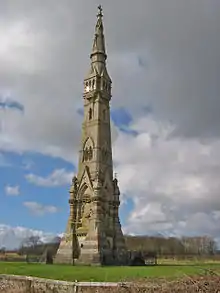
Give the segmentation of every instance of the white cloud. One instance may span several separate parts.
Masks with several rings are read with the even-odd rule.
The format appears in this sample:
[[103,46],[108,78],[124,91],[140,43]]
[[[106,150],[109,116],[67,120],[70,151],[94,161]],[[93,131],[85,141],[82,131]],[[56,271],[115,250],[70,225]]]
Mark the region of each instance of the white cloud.
[[57,207],[50,205],[43,205],[36,202],[35,202],[29,201],[31,202],[24,202],[23,205],[30,210],[33,214],[38,216],[42,216],[46,214],[50,214],[57,213],[58,209]]
[[20,188],[17,184],[17,186],[12,186],[8,185],[6,186],[5,187],[5,192],[7,195],[14,196],[18,196],[20,193]]
[[51,233],[46,233],[42,231],[38,230],[29,229],[24,227],[13,227],[6,225],[0,224],[0,249],[1,247],[5,247],[8,249],[17,249],[21,245],[22,241],[30,237],[31,236],[39,236],[41,240],[41,241],[46,242],[54,241],[52,240],[57,236]]
[[140,118],[131,125],[131,129],[137,131],[138,135],[135,137],[121,132],[114,148],[114,156],[121,190],[123,199],[130,198],[134,204],[134,208],[129,216],[125,231],[133,233],[150,233],[155,232],[175,234],[180,235],[202,233],[211,235],[217,237],[220,232],[220,218],[218,217],[220,210],[219,192],[220,188],[219,178],[220,174],[220,157],[219,153],[220,143],[220,139],[217,138],[210,141],[204,141],[193,138],[179,138],[172,135],[175,126],[161,121],[157,121],[152,115],[144,118]]
[[52,187],[60,186],[70,184],[73,176],[73,172],[68,172],[64,169],[59,169],[55,170],[47,177],[46,178],[32,174],[31,173],[27,175],[26,174],[26,179],[31,183],[39,186]]

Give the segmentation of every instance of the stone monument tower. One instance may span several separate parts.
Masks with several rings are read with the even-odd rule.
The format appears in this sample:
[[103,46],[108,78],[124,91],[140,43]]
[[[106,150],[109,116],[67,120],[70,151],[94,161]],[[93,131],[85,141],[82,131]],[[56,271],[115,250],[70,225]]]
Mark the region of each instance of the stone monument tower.
[[82,136],[78,167],[78,174],[74,177],[70,191],[70,212],[66,232],[61,241],[55,260],[56,263],[72,263],[74,259],[75,263],[89,264],[124,264],[126,257],[126,252],[125,243],[121,228],[118,211],[120,203],[119,198],[120,193],[117,179],[113,177],[112,146],[111,142],[110,111],[111,89],[112,81],[107,71],[106,64],[107,55],[106,55],[103,25],[103,17],[101,5],[99,7],[91,56],[90,54],[91,63],[89,71],[84,80],[84,91],[83,95],[84,103],[84,120],[82,126]]

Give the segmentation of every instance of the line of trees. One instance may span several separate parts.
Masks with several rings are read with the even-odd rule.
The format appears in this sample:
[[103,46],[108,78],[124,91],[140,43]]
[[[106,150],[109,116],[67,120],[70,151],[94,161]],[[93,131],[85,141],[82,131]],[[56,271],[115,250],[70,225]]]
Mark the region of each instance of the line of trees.
[[[166,257],[174,256],[172,257],[201,256],[208,257],[213,256],[220,253],[217,249],[217,245],[214,239],[210,237],[206,236],[194,237],[184,237],[180,238],[172,237],[167,238],[163,237],[139,236],[130,236],[126,235],[125,237],[126,245],[129,250],[143,251],[148,253],[151,252],[157,253],[158,257]],[[19,255],[36,255],[40,256],[44,253],[45,249],[48,249],[52,255],[55,255],[60,243],[60,238],[58,237],[54,239],[53,243],[43,243],[39,236],[31,236],[23,241],[18,251]],[[3,247],[0,252],[3,253],[7,250]]]
[[133,250],[139,250],[151,252],[156,252],[158,256],[184,256],[188,255],[201,256],[211,256],[217,254],[217,245],[215,241],[212,237],[205,236],[195,237],[184,237],[180,238],[172,237],[167,238],[161,237],[139,236],[125,236],[125,238],[128,249]]

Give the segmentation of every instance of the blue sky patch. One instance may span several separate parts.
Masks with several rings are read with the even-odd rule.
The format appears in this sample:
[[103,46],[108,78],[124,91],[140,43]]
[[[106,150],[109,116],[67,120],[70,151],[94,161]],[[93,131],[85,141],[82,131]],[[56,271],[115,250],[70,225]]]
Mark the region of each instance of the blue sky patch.
[[132,117],[130,113],[124,108],[120,107],[122,108],[113,108],[111,112],[111,118],[115,124],[116,126],[129,125],[132,121]]
[[[74,167],[72,164],[68,163],[61,159],[52,158],[48,156],[44,156],[39,154],[29,153],[23,155],[19,155],[12,153],[3,153],[5,159],[10,163],[10,167],[0,166],[0,199],[1,203],[0,207],[1,223],[13,226],[25,226],[33,229],[44,230],[50,232],[59,233],[65,230],[66,222],[68,217],[69,209],[68,205],[69,191],[70,184],[66,184],[66,186],[58,186],[55,188],[37,186],[28,182],[25,176],[31,173],[44,177],[46,177],[52,173],[56,169],[60,169],[64,168],[67,172],[74,172]],[[26,202],[32,202],[37,203],[43,207],[55,206],[57,209],[57,213],[44,212],[40,215],[34,213],[23,204]],[[18,195],[10,195],[5,192],[6,185],[12,187],[19,186],[20,194]]]
[[119,212],[120,219],[122,226],[125,225],[126,225],[126,221],[129,216],[129,215],[132,211],[134,207],[134,203],[132,199],[130,198],[125,198],[125,202],[122,204],[121,204]]
[[[12,226],[22,226],[33,229],[41,230],[54,233],[61,233],[65,231],[66,226],[69,213],[69,203],[68,205],[70,182],[61,186],[46,186],[38,185],[27,179],[27,175],[32,174],[44,179],[50,176],[56,170],[64,170],[68,174],[76,171],[75,166],[59,158],[55,158],[37,153],[27,152],[21,155],[11,152],[2,152],[2,157],[7,164],[0,166],[0,216],[0,223]],[[132,119],[130,113],[124,108],[112,109],[111,117],[118,128],[125,132],[135,134],[127,128]],[[120,207],[120,216],[123,225],[133,207],[133,203],[130,199]],[[5,107],[17,109],[22,112],[24,108],[18,103],[6,101],[1,103],[0,107]],[[8,194],[6,187],[11,188],[19,187],[19,194]],[[82,115],[83,111],[79,108],[78,113]]]
[[3,99],[0,98],[0,110],[1,108],[3,109],[7,109],[18,110],[22,112],[24,111],[24,106],[20,103],[16,101],[9,98]]

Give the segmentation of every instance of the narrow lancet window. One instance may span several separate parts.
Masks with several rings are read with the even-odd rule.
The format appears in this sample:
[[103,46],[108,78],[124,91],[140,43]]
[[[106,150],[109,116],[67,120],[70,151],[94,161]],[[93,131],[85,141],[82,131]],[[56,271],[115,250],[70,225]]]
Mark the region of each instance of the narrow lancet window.
[[93,119],[92,118],[92,113],[93,115],[92,110],[90,107],[89,112],[89,120]]
[[90,147],[86,147],[83,151],[83,161],[89,161],[93,159],[93,150],[91,146]]

